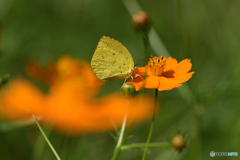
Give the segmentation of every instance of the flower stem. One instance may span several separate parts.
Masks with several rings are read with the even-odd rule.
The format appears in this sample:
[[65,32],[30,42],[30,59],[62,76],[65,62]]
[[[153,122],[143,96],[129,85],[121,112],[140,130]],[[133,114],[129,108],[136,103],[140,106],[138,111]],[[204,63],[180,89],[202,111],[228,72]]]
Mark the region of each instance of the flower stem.
[[157,104],[158,91],[156,88],[155,93],[155,100],[153,113],[151,125],[147,141],[145,147],[145,149],[143,155],[142,160],[145,160],[146,155],[148,147],[152,134],[154,125],[156,112]]
[[[149,39],[147,34],[145,34],[144,36],[143,34],[144,48],[144,57],[145,59],[143,60],[148,60],[150,56],[150,44]],[[146,65],[145,63],[144,65]]]
[[59,156],[54,148],[49,140],[45,134],[45,133],[42,128],[37,119],[34,115],[32,115],[36,123],[44,138],[48,144],[55,156],[56,156],[57,160],[61,160]]
[[[146,143],[134,143],[136,144],[125,145],[121,146],[121,150],[126,150],[136,148],[141,148],[146,147]],[[168,142],[163,142],[159,143],[150,143],[149,142],[148,147],[159,148],[171,147],[171,144]]]
[[[144,66],[146,66],[146,65],[145,61],[149,59],[150,55],[150,44],[149,39],[147,34],[146,34],[142,36],[144,43]],[[145,92],[145,81],[147,74],[146,75],[147,71],[145,67],[145,72],[143,77],[142,78],[144,79],[141,91],[140,90],[140,94],[144,94]]]
[[126,124],[127,114],[127,112],[124,117],[124,118],[120,134],[118,140],[116,147],[114,151],[114,153],[112,159],[112,160],[116,160],[119,155],[121,150],[121,146],[123,142],[123,137]]

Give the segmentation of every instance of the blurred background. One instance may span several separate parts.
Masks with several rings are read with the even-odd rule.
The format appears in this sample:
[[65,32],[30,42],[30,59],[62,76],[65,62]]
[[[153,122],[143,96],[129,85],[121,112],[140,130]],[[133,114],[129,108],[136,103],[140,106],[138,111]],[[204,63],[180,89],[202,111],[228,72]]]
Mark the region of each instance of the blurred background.
[[[104,35],[110,36],[119,41],[129,50],[133,57],[135,62],[144,58],[144,47],[142,38],[136,32],[132,24],[132,16],[128,8],[137,11],[137,4],[150,15],[154,29],[171,56],[180,61],[187,58],[191,59],[192,65],[193,76],[188,82],[183,84],[183,89],[176,89],[160,92],[159,97],[161,108],[157,116],[151,142],[164,142],[169,140],[174,133],[184,133],[187,139],[187,146],[181,153],[171,148],[151,148],[147,156],[148,160],[162,160],[211,159],[209,151],[222,152],[240,152],[240,106],[240,64],[240,23],[239,19],[240,11],[240,0],[228,0],[211,1],[207,0],[152,0],[148,1],[140,0],[136,1],[130,0],[46,0],[0,0],[0,77],[9,72],[10,80],[20,76],[25,76],[24,69],[26,63],[33,59],[37,59],[40,64],[45,65],[50,61],[55,61],[62,55],[68,54],[75,58],[79,58],[90,61],[100,38]],[[51,160],[55,158],[38,129],[35,125],[16,126],[1,119],[0,130],[0,160]],[[86,134],[73,137],[68,137],[48,128],[44,128],[50,140],[62,159],[77,160],[106,160],[111,159],[116,143],[109,133],[98,133]],[[146,122],[134,127],[127,144],[146,141],[150,126],[150,122]],[[125,151],[120,154],[119,160],[140,160],[144,150],[134,149]],[[110,92],[117,91],[124,81],[122,80],[108,82],[100,94],[103,95]],[[221,159],[238,159],[239,157],[221,157]],[[150,55],[156,55],[153,49]],[[184,93],[185,89],[190,92]],[[164,55],[167,53],[159,53]]]

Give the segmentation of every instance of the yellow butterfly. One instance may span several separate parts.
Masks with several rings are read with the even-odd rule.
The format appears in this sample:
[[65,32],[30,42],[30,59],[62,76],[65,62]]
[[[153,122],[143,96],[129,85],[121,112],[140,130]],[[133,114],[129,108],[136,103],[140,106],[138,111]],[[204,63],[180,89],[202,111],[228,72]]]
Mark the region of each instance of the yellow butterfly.
[[107,80],[114,80],[127,78],[131,77],[135,70],[133,58],[129,52],[121,43],[114,39],[106,36],[103,36],[100,40],[98,44],[94,54],[91,61],[91,66],[94,72],[99,79],[104,81]]

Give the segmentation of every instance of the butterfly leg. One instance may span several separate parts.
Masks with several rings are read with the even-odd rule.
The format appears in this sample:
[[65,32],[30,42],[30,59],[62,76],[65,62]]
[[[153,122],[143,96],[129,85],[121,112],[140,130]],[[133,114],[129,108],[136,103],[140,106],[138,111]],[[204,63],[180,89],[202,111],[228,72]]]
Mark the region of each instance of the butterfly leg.
[[[144,81],[143,77],[141,75],[137,74],[134,75],[141,77],[143,81]],[[127,78],[125,78],[123,85],[122,84],[121,89],[126,82]],[[133,82],[133,78],[135,77],[131,76],[131,84]]]
[[133,76],[131,76],[131,84],[133,80]]
[[125,78],[124,83],[126,83],[127,78]]
[[121,89],[126,82],[127,78],[125,78],[123,85],[122,84]]
[[141,75],[137,74],[134,75],[141,77],[143,81],[144,81],[143,77]]

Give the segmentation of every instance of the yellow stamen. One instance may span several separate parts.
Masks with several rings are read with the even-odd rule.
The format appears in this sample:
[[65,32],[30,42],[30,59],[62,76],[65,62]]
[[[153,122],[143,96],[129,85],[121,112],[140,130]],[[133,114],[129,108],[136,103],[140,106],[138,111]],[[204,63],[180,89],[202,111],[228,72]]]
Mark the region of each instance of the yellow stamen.
[[166,58],[162,56],[160,57],[158,57],[154,56],[156,57],[151,56],[149,63],[149,68],[152,74],[152,75],[157,76],[161,76],[163,71],[166,64]]

